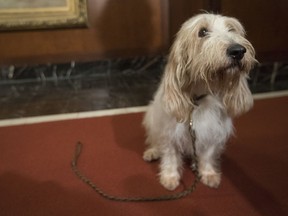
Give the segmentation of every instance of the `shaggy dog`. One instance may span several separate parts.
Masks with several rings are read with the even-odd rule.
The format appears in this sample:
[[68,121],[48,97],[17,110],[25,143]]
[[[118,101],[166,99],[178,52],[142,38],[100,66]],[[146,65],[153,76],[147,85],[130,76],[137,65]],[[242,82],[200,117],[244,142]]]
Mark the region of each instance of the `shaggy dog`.
[[189,122],[192,122],[192,129],[196,137],[195,146],[198,159],[198,171],[201,177],[201,182],[211,187],[215,188],[219,186],[221,179],[219,164],[219,158],[229,137],[233,134],[232,118],[248,111],[253,105],[253,98],[247,84],[248,73],[256,62],[254,49],[249,41],[245,37],[245,31],[237,19],[213,14],[200,14],[186,21],[181,28],[172,47],[161,83],[144,117],[143,124],[146,130],[148,147],[143,155],[145,161],[160,159],[160,182],[167,190],[173,190],[179,185],[183,160],[183,156],[193,156],[192,138],[189,133]]

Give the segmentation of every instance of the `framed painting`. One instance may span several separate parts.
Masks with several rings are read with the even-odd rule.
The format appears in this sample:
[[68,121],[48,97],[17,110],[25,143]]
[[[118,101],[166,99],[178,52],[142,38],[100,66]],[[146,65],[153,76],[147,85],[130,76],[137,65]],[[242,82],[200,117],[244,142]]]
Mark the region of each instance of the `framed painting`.
[[87,5],[86,0],[0,0],[0,30],[4,31],[13,30],[37,29],[54,28],[67,28],[87,25]]

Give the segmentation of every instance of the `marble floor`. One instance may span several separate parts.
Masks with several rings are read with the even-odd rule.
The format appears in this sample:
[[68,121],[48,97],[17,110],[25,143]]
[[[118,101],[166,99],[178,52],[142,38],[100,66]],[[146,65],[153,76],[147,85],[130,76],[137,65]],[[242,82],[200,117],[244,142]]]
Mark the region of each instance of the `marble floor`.
[[[0,119],[11,119],[32,116],[39,116],[57,114],[81,112],[99,110],[104,110],[118,108],[143,106],[147,105],[156,89],[166,63],[166,58],[162,56],[158,56],[148,57],[144,56],[127,59],[111,59],[92,62],[72,62],[66,63],[15,67],[15,66],[0,67]],[[261,64],[252,71],[249,83],[251,89],[253,93],[277,91],[288,89],[288,64],[282,62]]]

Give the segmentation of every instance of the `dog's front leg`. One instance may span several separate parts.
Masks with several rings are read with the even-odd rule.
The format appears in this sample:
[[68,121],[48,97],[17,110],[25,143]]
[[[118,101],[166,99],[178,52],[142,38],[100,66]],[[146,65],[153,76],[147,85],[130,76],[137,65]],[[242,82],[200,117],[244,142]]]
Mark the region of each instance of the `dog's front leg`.
[[217,153],[216,147],[212,145],[207,145],[199,151],[198,152],[199,168],[198,166],[200,177],[201,175],[201,182],[206,185],[213,188],[217,188],[219,185],[221,181],[221,174],[219,171],[219,166],[218,161],[219,153]]
[[182,161],[181,155],[176,149],[171,146],[169,148],[165,147],[161,158],[160,169],[160,174],[159,172],[160,178],[160,182],[166,189],[170,190],[174,190],[179,184],[179,182],[181,177],[181,173]]

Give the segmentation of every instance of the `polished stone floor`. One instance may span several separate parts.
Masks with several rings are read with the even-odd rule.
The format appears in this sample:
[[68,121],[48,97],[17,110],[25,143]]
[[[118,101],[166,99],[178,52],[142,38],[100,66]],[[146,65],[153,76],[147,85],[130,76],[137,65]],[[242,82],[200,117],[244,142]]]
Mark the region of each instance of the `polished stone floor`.
[[[166,58],[162,56],[155,56],[153,57],[137,57],[129,59],[113,59],[90,62],[79,63],[75,62],[53,65],[49,64],[45,65],[23,66],[19,67],[9,66],[0,68],[0,119],[6,119],[57,114],[98,110],[147,105],[155,91],[166,63]],[[288,89],[288,64],[282,62],[280,63],[261,64],[252,71],[249,83],[251,89],[253,93],[276,91]]]

